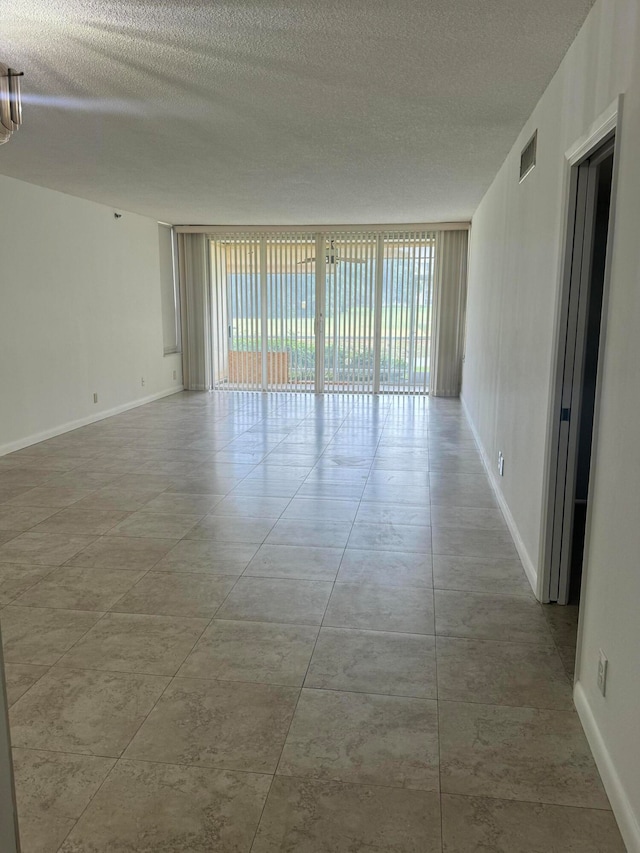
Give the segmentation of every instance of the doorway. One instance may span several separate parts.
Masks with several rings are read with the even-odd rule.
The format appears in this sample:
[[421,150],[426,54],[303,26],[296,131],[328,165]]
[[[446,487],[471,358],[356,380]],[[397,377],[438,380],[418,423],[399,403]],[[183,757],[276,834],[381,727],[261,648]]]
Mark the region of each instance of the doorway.
[[569,222],[559,344],[549,489],[546,555],[548,585],[543,599],[563,605],[579,603],[586,531],[598,369],[605,289],[612,232],[611,213],[615,147],[615,136],[613,132],[598,147],[572,168],[570,188]]

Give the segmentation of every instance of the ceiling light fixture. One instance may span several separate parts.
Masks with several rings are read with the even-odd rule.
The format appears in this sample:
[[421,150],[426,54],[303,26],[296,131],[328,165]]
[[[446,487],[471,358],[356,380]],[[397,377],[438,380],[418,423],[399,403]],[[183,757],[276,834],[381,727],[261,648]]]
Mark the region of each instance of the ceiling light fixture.
[[18,129],[22,122],[22,116],[20,82],[23,72],[18,72],[0,63],[0,144],[7,142],[14,131]]

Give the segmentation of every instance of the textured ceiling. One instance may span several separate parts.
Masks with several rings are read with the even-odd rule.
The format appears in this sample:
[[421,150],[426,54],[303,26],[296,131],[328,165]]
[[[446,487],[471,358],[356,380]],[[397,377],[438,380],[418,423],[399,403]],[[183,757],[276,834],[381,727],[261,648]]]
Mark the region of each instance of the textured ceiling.
[[0,173],[173,223],[267,224],[358,223],[459,220],[470,217],[585,18],[594,0],[284,0],[161,2],[150,0],[16,0],[2,5],[2,61],[24,72],[24,126],[0,151]]

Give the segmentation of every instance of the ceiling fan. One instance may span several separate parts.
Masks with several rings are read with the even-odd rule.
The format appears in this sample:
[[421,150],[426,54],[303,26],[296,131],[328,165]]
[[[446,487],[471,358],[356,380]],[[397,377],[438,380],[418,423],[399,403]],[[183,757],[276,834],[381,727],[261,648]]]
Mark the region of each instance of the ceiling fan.
[[[334,241],[332,238],[327,249],[327,253],[325,256],[325,263],[329,266],[334,266],[340,263],[362,264],[366,264],[368,260],[340,256],[335,248]],[[314,263],[316,259],[315,256],[311,256],[296,262],[300,264]]]

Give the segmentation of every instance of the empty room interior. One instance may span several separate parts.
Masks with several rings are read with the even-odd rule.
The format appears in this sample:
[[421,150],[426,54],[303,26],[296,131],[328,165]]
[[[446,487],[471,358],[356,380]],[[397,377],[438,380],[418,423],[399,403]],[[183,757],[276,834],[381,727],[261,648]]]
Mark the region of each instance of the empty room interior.
[[0,16],[0,851],[13,853],[640,853],[640,0],[370,0],[275,0],[265,3],[13,0]]

